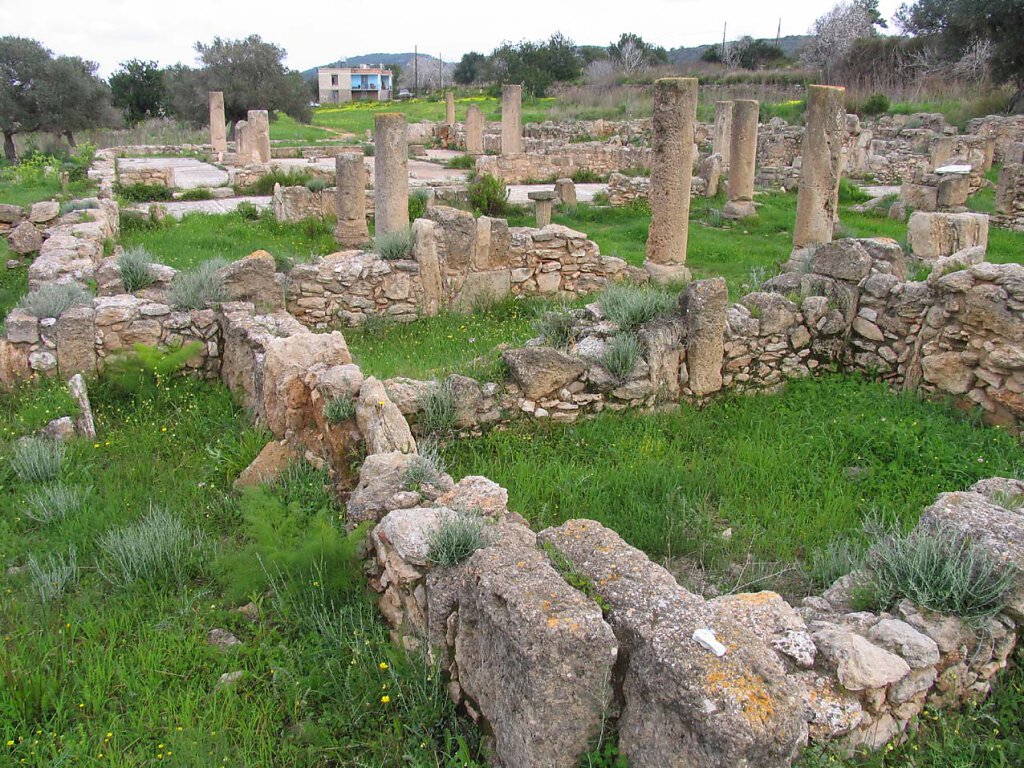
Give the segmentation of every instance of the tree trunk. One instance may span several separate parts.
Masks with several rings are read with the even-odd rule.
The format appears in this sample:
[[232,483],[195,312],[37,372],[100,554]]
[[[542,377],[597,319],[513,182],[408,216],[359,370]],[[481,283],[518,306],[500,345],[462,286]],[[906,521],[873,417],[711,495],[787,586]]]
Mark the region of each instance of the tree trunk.
[[72,132],[69,130],[64,132],[65,137],[66,137],[70,147],[74,148],[78,147]]
[[16,163],[18,160],[16,148],[14,142],[14,132],[4,131],[4,151],[7,161],[11,163]]

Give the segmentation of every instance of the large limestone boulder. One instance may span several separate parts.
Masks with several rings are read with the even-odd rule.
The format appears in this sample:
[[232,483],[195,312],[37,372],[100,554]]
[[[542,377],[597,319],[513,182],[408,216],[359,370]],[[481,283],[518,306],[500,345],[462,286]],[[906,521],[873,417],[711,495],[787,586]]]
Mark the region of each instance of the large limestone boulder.
[[43,239],[42,235],[37,228],[26,220],[15,227],[8,237],[8,245],[9,249],[13,254],[20,255],[26,255],[39,251],[43,243]]
[[234,487],[238,489],[273,482],[288,469],[289,465],[297,461],[301,458],[295,450],[283,442],[271,441],[266,445],[252,462],[239,475],[234,482]]
[[57,201],[51,200],[49,201],[42,201],[32,204],[29,210],[28,220],[35,224],[46,224],[56,219],[60,212],[60,205]]
[[988,238],[989,218],[986,214],[966,213],[939,213],[915,212],[911,216],[908,226],[908,244],[912,255],[921,259],[931,260],[950,255],[962,250],[978,246],[987,247]]
[[600,606],[567,584],[537,549],[512,546],[480,549],[463,565],[457,600],[459,610],[452,620],[458,685],[487,723],[494,736],[498,765],[514,768],[574,767],[599,733],[610,695],[609,681],[616,658],[616,640],[611,628],[603,621]]
[[522,388],[526,398],[535,400],[562,388],[576,379],[586,370],[584,363],[577,358],[548,347],[528,347],[502,351],[502,358],[508,366],[513,379]]
[[816,274],[855,283],[868,276],[872,266],[872,258],[860,242],[852,239],[844,239],[818,246],[815,250],[811,262],[811,271]]
[[369,454],[361,466],[358,484],[346,503],[346,528],[351,529],[366,521],[379,520],[382,516],[402,505],[393,497],[407,490],[405,477],[409,467],[417,458],[414,454],[397,452]]
[[910,666],[904,659],[877,646],[855,632],[834,628],[816,632],[813,636],[822,665],[836,672],[839,682],[846,690],[854,692],[882,688],[897,682],[910,673]]
[[[677,768],[751,766],[788,766],[808,736],[802,687],[790,677],[779,655],[751,630],[746,612],[728,604],[713,606],[679,586],[671,574],[625,542],[614,532],[591,520],[574,520],[540,533],[537,538],[554,546],[582,577],[588,579],[607,606],[606,617],[619,639],[624,704],[619,726],[619,747],[633,765]],[[721,656],[698,639],[709,635],[725,648]]]
[[356,406],[356,417],[359,428],[365,440],[367,454],[399,452],[404,453],[416,453],[416,444],[408,424],[398,407],[391,400],[382,382],[374,377],[369,377],[362,384]]
[[218,272],[223,281],[228,301],[237,301],[252,302],[258,311],[269,312],[284,309],[284,299],[282,287],[275,280],[275,262],[272,255],[266,251],[259,250],[222,268]]
[[722,389],[722,367],[724,356],[724,336],[728,298],[728,289],[723,277],[691,282],[680,297],[680,308],[686,324],[686,362],[689,376],[688,387],[698,398]]

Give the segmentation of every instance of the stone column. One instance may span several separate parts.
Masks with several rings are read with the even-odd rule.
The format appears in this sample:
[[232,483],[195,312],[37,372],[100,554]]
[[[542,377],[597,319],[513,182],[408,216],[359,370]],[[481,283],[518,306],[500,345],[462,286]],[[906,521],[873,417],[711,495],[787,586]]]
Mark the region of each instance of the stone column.
[[227,151],[227,143],[224,101],[223,92],[211,91],[209,95],[210,128],[212,149],[216,153],[223,153]]
[[501,115],[502,119],[501,152],[502,156],[522,154],[523,150],[521,115],[522,85],[504,85],[502,92],[502,102]]
[[437,252],[436,235],[436,223],[428,219],[417,219],[413,224],[413,252],[420,269],[420,274],[423,293],[423,303],[419,310],[422,316],[437,316],[442,305],[442,294],[443,286]]
[[252,162],[252,153],[250,137],[250,131],[248,122],[244,120],[239,120],[235,125],[236,156],[237,155],[239,164],[245,165]]
[[716,106],[713,139],[713,154],[720,154],[723,165],[728,165],[730,156],[730,149],[733,109],[733,101],[717,101]]
[[269,115],[267,110],[248,110],[248,122],[250,134],[253,162],[266,164],[270,162],[271,156],[269,129]]
[[723,216],[732,219],[740,219],[757,215],[753,199],[757,144],[759,102],[755,100],[735,100],[733,107],[731,132],[728,186],[728,202],[723,211]]
[[576,187],[574,181],[570,178],[561,178],[556,180],[555,185],[555,192],[560,204],[562,205],[564,209],[575,210],[578,205],[578,201]]
[[368,243],[370,239],[366,219],[365,191],[367,174],[362,153],[347,152],[336,156],[336,193],[337,223],[334,230],[335,239],[342,247],[353,248]]
[[845,122],[844,87],[809,85],[807,91],[806,125],[801,152],[801,168],[794,236],[794,247],[801,248],[832,242],[835,221],[838,216],[838,197],[843,155],[843,138]]
[[446,125],[450,126],[454,126],[456,121],[455,116],[454,92],[448,91],[446,94]]
[[472,104],[468,110],[465,127],[466,129],[466,149],[469,154],[474,155],[480,155],[484,154],[484,120],[483,113],[476,104]]
[[652,213],[644,267],[657,282],[687,281],[691,275],[685,266],[692,176],[694,125],[696,118],[698,81],[694,78],[664,78],[655,83],[652,124],[653,132],[652,142],[653,150],[649,198]]
[[535,202],[535,208],[536,224],[537,228],[543,228],[550,224],[554,204],[557,196],[554,191],[534,191],[528,193],[528,198]]
[[374,180],[375,198],[375,227],[377,235],[391,232],[408,230],[409,224],[408,199],[409,194],[407,122],[404,113],[383,113],[375,116],[375,156],[374,160],[375,176]]

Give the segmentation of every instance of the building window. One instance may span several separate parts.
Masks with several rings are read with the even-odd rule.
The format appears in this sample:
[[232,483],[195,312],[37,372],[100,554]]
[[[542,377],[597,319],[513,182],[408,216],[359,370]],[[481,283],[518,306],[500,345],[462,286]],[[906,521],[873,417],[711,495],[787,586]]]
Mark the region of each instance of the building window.
[[339,85],[339,76],[336,74],[332,75],[331,76],[331,86],[335,86]]

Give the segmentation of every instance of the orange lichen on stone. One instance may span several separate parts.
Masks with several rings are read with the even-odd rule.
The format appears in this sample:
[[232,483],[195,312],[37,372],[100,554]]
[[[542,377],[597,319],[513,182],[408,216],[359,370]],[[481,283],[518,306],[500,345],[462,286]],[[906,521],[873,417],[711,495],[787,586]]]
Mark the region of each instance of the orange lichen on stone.
[[755,593],[741,593],[733,596],[731,599],[754,605],[762,605],[774,601],[780,597],[777,593],[770,591],[763,591]]
[[726,668],[708,672],[705,679],[705,689],[708,694],[724,693],[733,698],[739,705],[745,719],[753,726],[767,728],[774,713],[774,708],[771,697],[760,678],[750,673],[738,673]]

